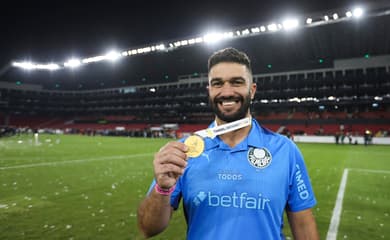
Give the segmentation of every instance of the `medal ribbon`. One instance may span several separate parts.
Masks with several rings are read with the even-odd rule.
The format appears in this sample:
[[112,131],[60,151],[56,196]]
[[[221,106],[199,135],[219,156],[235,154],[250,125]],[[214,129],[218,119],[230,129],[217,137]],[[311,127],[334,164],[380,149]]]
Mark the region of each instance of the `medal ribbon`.
[[200,136],[204,138],[207,137],[212,138],[212,139],[219,135],[220,135],[239,129],[250,125],[251,123],[251,119],[252,118],[249,117],[238,120],[225,124],[211,128],[209,128],[201,130],[195,132],[195,134]]

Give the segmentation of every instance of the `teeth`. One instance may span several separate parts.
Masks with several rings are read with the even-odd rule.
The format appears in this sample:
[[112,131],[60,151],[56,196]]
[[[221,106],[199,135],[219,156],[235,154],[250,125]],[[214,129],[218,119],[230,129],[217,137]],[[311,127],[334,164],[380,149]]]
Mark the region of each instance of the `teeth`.
[[235,101],[223,101],[222,104],[224,106],[229,106],[235,104]]

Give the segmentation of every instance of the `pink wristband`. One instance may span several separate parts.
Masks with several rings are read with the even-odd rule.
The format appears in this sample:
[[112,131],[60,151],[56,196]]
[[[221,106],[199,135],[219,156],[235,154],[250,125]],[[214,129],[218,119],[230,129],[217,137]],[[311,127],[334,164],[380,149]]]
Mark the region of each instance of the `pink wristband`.
[[175,190],[176,185],[175,185],[168,189],[165,189],[161,188],[156,182],[154,189],[155,187],[156,192],[162,195],[168,196],[169,195]]

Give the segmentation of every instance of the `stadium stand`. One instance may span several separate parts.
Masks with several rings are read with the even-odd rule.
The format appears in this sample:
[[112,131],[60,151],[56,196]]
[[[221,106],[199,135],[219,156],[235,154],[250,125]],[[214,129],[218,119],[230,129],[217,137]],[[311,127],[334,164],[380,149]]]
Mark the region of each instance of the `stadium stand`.
[[[1,102],[6,103],[2,106],[1,117],[4,125],[21,127],[55,129],[59,129],[77,133],[111,131],[137,132],[137,136],[143,136],[142,132],[163,123],[172,123],[179,124],[178,132],[192,132],[205,127],[212,119],[205,89],[207,82],[206,73],[196,77],[189,75],[180,77],[177,82],[162,83],[121,88],[73,91],[47,90],[37,86],[0,84]],[[294,134],[332,135],[342,131],[362,135],[367,128],[375,132],[388,132],[390,128],[389,97],[390,88],[389,56],[380,56],[369,59],[356,59],[336,60],[334,68],[304,70],[266,74],[255,74],[254,78],[258,86],[258,92],[252,104],[252,111],[257,119],[272,130],[285,133],[289,131]],[[371,62],[367,68],[355,67],[361,65],[361,61]]]

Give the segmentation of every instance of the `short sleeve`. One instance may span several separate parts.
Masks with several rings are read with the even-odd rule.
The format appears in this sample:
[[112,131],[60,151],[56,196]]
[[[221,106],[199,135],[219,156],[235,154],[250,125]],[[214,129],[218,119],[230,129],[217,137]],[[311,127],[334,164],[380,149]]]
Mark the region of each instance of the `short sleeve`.
[[290,179],[289,194],[287,208],[289,210],[295,212],[310,208],[316,205],[317,202],[312,188],[310,180],[304,161],[303,157],[299,150],[295,144],[293,144],[292,149],[290,153],[291,162],[290,169]]

